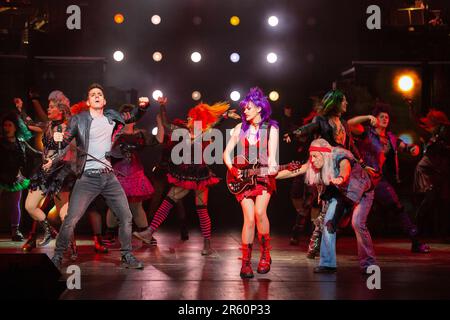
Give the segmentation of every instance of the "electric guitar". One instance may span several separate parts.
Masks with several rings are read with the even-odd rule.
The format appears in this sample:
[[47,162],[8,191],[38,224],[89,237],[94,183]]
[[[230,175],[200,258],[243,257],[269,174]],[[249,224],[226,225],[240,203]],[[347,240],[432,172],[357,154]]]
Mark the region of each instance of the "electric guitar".
[[[254,163],[250,163],[246,157],[240,155],[233,158],[233,166],[240,170],[241,170],[241,178],[237,178],[229,171],[227,171],[226,180],[227,186],[229,191],[233,194],[238,194],[244,191],[248,188],[256,185],[258,176],[267,176],[269,167],[262,167],[259,162]],[[281,165],[277,167],[279,171],[285,170],[294,171],[300,169],[302,165],[300,162],[295,161],[285,165]]]

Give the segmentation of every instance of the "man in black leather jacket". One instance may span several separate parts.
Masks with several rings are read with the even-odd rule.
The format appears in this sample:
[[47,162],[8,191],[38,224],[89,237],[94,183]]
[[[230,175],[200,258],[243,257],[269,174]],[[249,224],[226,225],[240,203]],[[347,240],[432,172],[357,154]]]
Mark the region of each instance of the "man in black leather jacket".
[[[64,134],[56,132],[54,138],[60,145],[61,150],[75,138],[77,143],[77,172],[78,178],[74,186],[69,203],[68,213],[62,225],[56,241],[55,253],[52,259],[53,263],[59,268],[62,263],[63,254],[69,243],[76,225],[85,212],[90,203],[99,195],[103,195],[108,205],[116,215],[119,222],[119,237],[121,245],[122,266],[126,268],[143,269],[143,264],[132,255],[131,235],[132,221],[132,216],[125,193],[116,177],[109,161],[108,154],[118,135],[120,135],[126,123],[135,122],[144,114],[149,104],[148,98],[139,98],[139,106],[128,113],[120,113],[112,109],[104,110],[106,103],[102,86],[93,83],[88,90],[87,104],[90,109],[72,117],[68,127]],[[51,161],[45,165],[52,166]],[[58,161],[57,157],[52,161]]]

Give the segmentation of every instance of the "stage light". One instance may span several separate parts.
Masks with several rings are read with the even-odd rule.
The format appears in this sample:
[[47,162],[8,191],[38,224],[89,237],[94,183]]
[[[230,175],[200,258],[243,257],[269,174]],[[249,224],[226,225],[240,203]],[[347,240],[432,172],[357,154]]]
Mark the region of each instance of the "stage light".
[[237,63],[240,59],[240,55],[237,53],[233,53],[230,55],[230,59],[233,63]]
[[232,101],[238,101],[240,98],[240,93],[237,91],[233,91],[232,93],[231,91],[230,97]]
[[275,16],[270,16],[268,19],[268,24],[272,27],[274,27],[278,25],[279,21],[277,17]]
[[403,142],[407,144],[411,144],[413,143],[413,139],[412,135],[408,133],[404,133],[403,135],[402,133],[399,137]]
[[197,101],[201,99],[201,93],[199,91],[196,91],[192,92],[192,99],[196,101]]
[[114,60],[118,62],[122,61],[124,59],[124,55],[122,51],[115,51],[113,55]]
[[161,17],[158,15],[153,15],[151,18],[151,22],[155,25],[157,25],[161,23]]
[[158,128],[156,127],[155,126],[152,130],[152,135],[156,136],[158,132]]
[[124,22],[124,16],[121,14],[119,13],[114,16],[114,20],[116,24],[120,24]]
[[191,55],[191,60],[195,63],[197,63],[201,61],[202,57],[200,53],[198,52],[193,52]]
[[158,89],[158,90],[153,91],[152,95],[153,99],[157,101],[159,99],[157,98],[163,97],[163,95],[162,91]]
[[238,26],[240,23],[240,18],[237,16],[232,16],[230,19],[230,24],[234,26]]
[[272,101],[277,101],[279,98],[279,93],[276,91],[272,91],[271,93],[270,91],[269,98]]
[[161,61],[163,57],[161,52],[156,51],[155,53],[154,51],[152,58],[153,56],[153,60],[157,62]]
[[414,79],[409,75],[402,75],[398,80],[397,84],[399,89],[403,92],[406,93],[411,91],[414,87]]
[[267,61],[272,64],[276,62],[278,58],[276,54],[272,52],[268,54],[267,57]]

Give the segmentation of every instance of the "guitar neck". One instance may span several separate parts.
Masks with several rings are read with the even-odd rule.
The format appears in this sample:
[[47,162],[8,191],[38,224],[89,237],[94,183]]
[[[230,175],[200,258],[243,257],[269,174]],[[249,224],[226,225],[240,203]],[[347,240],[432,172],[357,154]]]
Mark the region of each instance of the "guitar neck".
[[[267,175],[268,167],[263,167],[261,168],[253,169],[249,169],[248,168],[247,173],[249,176],[258,175]],[[285,164],[287,165],[283,165],[277,166],[278,170],[281,171],[287,169],[289,166],[289,164]]]

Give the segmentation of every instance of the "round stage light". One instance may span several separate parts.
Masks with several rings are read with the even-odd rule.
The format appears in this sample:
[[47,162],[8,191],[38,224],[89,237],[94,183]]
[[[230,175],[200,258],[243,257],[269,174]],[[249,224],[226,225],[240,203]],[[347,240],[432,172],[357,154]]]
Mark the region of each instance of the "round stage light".
[[238,26],[240,23],[240,18],[237,16],[232,16],[230,19],[230,24],[234,26]]
[[151,18],[151,22],[155,25],[157,25],[161,23],[161,17],[158,15],[153,15]]
[[152,135],[156,136],[158,132],[158,128],[156,127],[155,126],[152,130]]
[[199,91],[196,91],[192,92],[192,99],[196,101],[197,101],[201,99],[201,93]]
[[191,60],[195,63],[197,63],[201,61],[202,57],[200,53],[198,52],[193,52],[191,55]]
[[240,93],[237,91],[232,91],[230,95],[230,99],[233,101],[238,101],[240,98]]
[[115,51],[113,55],[114,60],[118,62],[122,61],[124,59],[124,55],[122,51]]
[[153,91],[152,95],[153,99],[157,101],[159,99],[157,98],[163,97],[163,95],[162,91],[158,89],[158,90]]
[[278,58],[277,56],[278,55],[272,52],[268,54],[267,57],[267,61],[272,64],[276,62]]
[[120,24],[124,22],[124,16],[122,14],[118,13],[119,14],[115,14],[114,19],[114,20],[116,24]]
[[277,101],[279,98],[279,93],[276,91],[272,91],[271,93],[270,91],[269,98],[272,101]]
[[237,53],[233,53],[230,55],[230,59],[233,63],[237,63],[240,59],[240,55]]
[[194,16],[193,19],[193,23],[194,25],[199,26],[202,22],[202,18],[199,16]]
[[409,75],[403,75],[398,79],[398,83],[397,84],[400,91],[405,92],[409,92],[413,89],[414,85],[414,79]]
[[279,21],[279,19],[275,16],[270,16],[268,19],[268,24],[272,27],[274,27],[278,25]]
[[154,61],[158,62],[162,60],[163,56],[162,53],[157,51],[158,52],[154,52],[152,56]]

